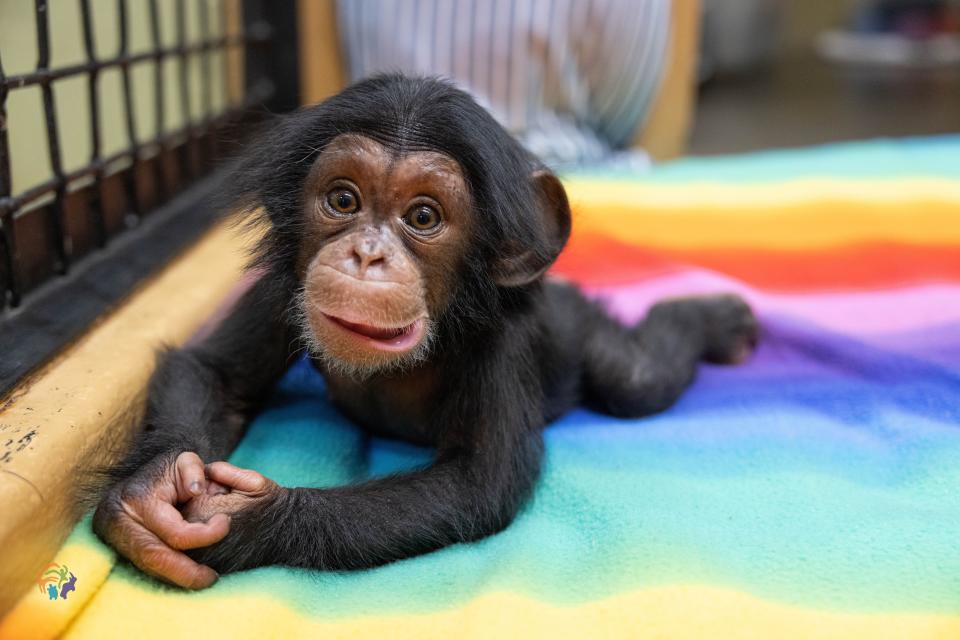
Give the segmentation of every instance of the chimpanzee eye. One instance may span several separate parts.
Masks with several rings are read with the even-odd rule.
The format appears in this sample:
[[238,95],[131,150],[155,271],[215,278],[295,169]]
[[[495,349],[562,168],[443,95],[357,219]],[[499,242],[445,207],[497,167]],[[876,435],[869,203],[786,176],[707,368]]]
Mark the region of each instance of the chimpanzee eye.
[[334,211],[341,214],[351,214],[357,211],[359,207],[359,200],[354,192],[345,188],[339,188],[330,192],[327,196],[327,202]]
[[427,233],[437,229],[441,221],[441,215],[433,208],[426,205],[419,205],[406,214],[403,219],[405,223],[418,232],[423,233]]

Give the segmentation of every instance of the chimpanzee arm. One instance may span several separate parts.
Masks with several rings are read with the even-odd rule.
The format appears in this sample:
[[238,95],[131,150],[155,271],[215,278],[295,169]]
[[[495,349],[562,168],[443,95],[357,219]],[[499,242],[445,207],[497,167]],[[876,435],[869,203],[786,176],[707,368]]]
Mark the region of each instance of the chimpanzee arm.
[[125,460],[110,471],[115,481],[104,493],[92,519],[95,533],[144,571],[184,587],[197,588],[207,587],[217,579],[216,572],[187,558],[183,550],[212,544],[226,536],[230,523],[224,515],[215,515],[202,522],[187,522],[175,507],[202,493],[207,486],[203,463],[227,456],[242,435],[248,417],[286,367],[292,348],[292,339],[284,317],[289,296],[281,278],[264,276],[246,293],[226,320],[206,339],[198,345],[165,353],[151,382],[144,426]]
[[263,276],[245,293],[232,311],[212,334],[198,344],[162,353],[150,384],[143,428],[129,454],[114,475],[121,477],[131,474],[159,455],[193,450],[204,460],[225,459],[241,439],[248,418],[264,399],[287,366],[294,346],[294,338],[286,320],[286,309],[290,299],[285,286],[274,277]]
[[222,542],[190,553],[193,558],[222,572],[270,564],[279,564],[329,569],[352,569],[370,567],[492,534],[508,525],[530,492],[539,473],[542,450],[539,391],[528,384],[513,386],[508,370],[500,376],[476,376],[474,380],[489,380],[498,389],[482,389],[477,383],[458,392],[471,398],[448,399],[451,437],[439,448],[437,461],[424,469],[349,486],[325,489],[275,487],[272,496],[231,515],[231,530]]

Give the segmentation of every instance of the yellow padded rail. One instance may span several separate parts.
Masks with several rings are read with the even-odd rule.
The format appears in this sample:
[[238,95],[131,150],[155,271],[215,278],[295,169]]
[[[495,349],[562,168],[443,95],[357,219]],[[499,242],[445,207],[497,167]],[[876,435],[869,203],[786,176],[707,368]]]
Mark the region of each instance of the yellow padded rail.
[[111,460],[125,445],[142,407],[146,385],[154,367],[154,351],[160,346],[182,344],[217,308],[240,279],[246,257],[245,246],[251,239],[225,224],[214,229],[163,270],[44,369],[0,401],[0,442],[8,443],[9,459],[0,465],[0,618],[52,558],[79,516],[76,493],[83,471]]

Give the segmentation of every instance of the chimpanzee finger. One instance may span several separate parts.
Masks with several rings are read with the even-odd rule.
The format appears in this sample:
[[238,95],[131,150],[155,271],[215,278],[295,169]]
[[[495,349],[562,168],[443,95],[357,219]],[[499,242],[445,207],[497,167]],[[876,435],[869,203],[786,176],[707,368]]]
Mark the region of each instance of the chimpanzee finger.
[[266,489],[269,481],[261,474],[253,470],[240,468],[227,462],[219,461],[206,465],[206,472],[210,479],[234,490],[252,493],[262,492]]
[[139,547],[134,554],[128,556],[138,568],[153,576],[181,587],[191,589],[200,589],[208,587],[215,583],[220,576],[213,569],[205,565],[199,564],[184,554],[169,548],[158,540]]
[[127,515],[115,524],[111,538],[111,542],[119,552],[141,570],[159,579],[190,589],[201,589],[211,585],[220,577],[212,568],[198,563],[184,554],[169,547],[134,517]]
[[207,489],[206,494],[212,496],[217,495],[221,495],[229,493],[229,488],[213,480],[207,479]]
[[206,491],[206,479],[203,461],[196,452],[182,452],[177,458],[175,463],[177,492],[178,502],[184,502]]
[[205,522],[188,522],[176,508],[168,503],[158,500],[147,503],[140,511],[143,524],[148,530],[173,549],[185,550],[209,546],[223,539],[229,531],[230,526],[229,517],[222,513],[214,515]]

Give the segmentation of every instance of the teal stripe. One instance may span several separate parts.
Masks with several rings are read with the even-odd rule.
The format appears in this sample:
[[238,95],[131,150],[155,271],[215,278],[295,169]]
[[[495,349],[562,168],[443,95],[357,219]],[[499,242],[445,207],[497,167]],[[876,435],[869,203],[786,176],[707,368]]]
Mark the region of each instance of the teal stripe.
[[857,179],[885,179],[891,177],[960,178],[960,135],[922,138],[882,139],[850,143],[842,143],[799,149],[774,150],[742,155],[687,158],[658,165],[648,173],[607,168],[587,169],[564,173],[565,177],[586,177],[606,180],[635,181],[639,178],[645,182],[664,183],[683,183],[700,180],[741,183],[769,182],[809,177],[823,177]]
[[[732,587],[768,599],[827,610],[873,612],[955,612],[960,591],[960,435],[951,423],[880,407],[872,409],[871,423],[889,436],[880,437],[808,407],[771,403],[755,411],[721,409],[693,414],[682,405],[654,419],[626,422],[577,411],[547,430],[548,456],[535,498],[511,527],[494,537],[368,571],[328,573],[270,567],[224,577],[215,589],[197,594],[169,591],[170,597],[226,598],[239,593],[266,593],[310,615],[328,617],[437,611],[494,590],[508,590],[557,604],[582,602],[643,588],[671,584],[705,584]],[[283,484],[330,486],[409,468],[430,460],[427,451],[399,443],[376,440],[369,447],[360,433],[319,398],[318,388],[303,368],[291,372],[282,406],[267,410],[254,424],[232,459],[241,466],[253,466]],[[114,576],[147,584],[143,576],[121,565]],[[805,437],[798,437],[797,425],[805,425]]]

